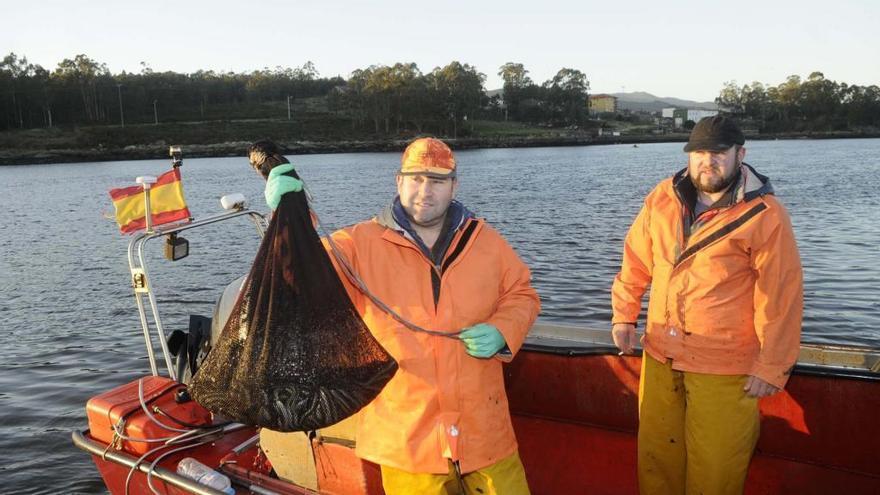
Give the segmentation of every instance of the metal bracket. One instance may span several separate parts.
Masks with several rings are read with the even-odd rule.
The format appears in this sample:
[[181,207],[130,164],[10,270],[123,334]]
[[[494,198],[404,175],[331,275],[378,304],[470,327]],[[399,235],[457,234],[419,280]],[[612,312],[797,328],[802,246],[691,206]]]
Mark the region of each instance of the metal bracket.
[[132,285],[136,293],[149,293],[150,291],[145,271],[143,268],[131,268],[132,278]]

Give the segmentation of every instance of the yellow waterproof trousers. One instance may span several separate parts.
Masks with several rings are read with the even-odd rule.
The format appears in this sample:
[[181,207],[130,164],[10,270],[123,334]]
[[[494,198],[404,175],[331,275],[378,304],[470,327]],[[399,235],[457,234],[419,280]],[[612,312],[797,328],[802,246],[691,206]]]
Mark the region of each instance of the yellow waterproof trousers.
[[449,463],[449,474],[411,473],[387,466],[381,466],[382,482],[386,495],[530,495],[522,463],[517,452],[492,465],[474,472],[463,474],[462,479],[466,493],[462,494],[459,481],[451,462]]
[[743,389],[748,377],[743,375],[716,375],[672,370],[672,361],[662,363],[644,353],[639,394],[638,472],[640,493],[644,495],[738,495],[742,494],[750,460],[759,435],[759,412],[756,398],[747,397]]

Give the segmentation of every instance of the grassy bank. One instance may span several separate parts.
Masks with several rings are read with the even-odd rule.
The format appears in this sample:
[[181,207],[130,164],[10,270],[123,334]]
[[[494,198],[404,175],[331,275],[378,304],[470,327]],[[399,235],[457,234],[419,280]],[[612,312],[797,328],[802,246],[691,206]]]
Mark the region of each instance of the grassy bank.
[[[102,126],[67,128],[35,129],[0,133],[0,165],[148,159],[166,158],[169,145],[182,145],[186,157],[243,156],[249,143],[264,138],[275,140],[290,154],[383,151],[400,151],[418,132],[407,130],[391,136],[352,128],[351,121],[329,115],[307,115],[294,120],[262,119],[227,121],[208,121],[152,125]],[[600,144],[667,142],[686,141],[687,133],[660,135],[624,132],[619,136],[596,136],[591,131],[575,129],[553,129],[512,122],[476,121],[464,125],[457,139],[442,137],[456,149],[512,147],[565,146]],[[756,139],[880,137],[876,135],[847,132],[804,134],[756,135],[747,138]]]
[[[413,130],[406,130],[391,136],[352,128],[349,120],[326,115],[311,116],[307,115],[294,120],[260,119],[228,121],[209,121],[152,125],[104,126],[40,129],[0,133],[0,164],[19,164],[167,158],[168,145],[181,145],[188,157],[241,156],[249,143],[259,139],[269,138],[279,143],[291,154],[398,150],[419,133]],[[450,140],[456,147],[463,148],[524,145],[584,143],[589,141],[589,134],[566,131],[562,132],[512,123],[486,121],[467,124],[459,131],[460,138]]]

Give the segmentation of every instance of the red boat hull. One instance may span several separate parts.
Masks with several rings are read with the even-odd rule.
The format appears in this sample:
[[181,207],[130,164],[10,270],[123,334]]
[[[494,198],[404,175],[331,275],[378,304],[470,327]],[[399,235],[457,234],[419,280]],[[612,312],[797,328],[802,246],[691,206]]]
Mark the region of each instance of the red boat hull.
[[[636,494],[636,437],[638,414],[637,398],[640,358],[609,355],[566,356],[535,352],[523,352],[505,370],[510,405],[521,454],[533,494],[585,493],[596,494]],[[749,471],[745,493],[749,495],[766,494],[826,495],[830,493],[863,494],[880,494],[880,465],[877,461],[877,441],[880,437],[880,423],[876,419],[880,406],[880,381],[795,374],[783,392],[761,401],[761,437]]]
[[[638,494],[636,469],[637,393],[641,358],[602,353],[578,356],[531,351],[523,351],[504,371],[517,441],[533,495],[590,493],[596,495]],[[824,495],[829,493],[880,494],[880,464],[876,460],[880,423],[876,419],[880,406],[880,381],[833,376],[814,376],[796,372],[783,392],[761,401],[762,433],[747,479],[746,494],[783,494]],[[279,493],[314,493],[269,477],[267,467],[252,449],[235,456],[230,450],[255,434],[250,428],[229,434],[215,442],[168,458],[161,465],[172,472],[179,458],[190,455],[213,467],[232,460],[221,469],[246,487],[250,482]],[[320,493],[343,495],[374,495],[383,494],[378,466],[359,460],[350,446],[313,441]],[[111,493],[121,494],[130,468],[93,456]],[[150,493],[143,472],[133,475],[129,493]],[[156,480],[160,493],[188,493]]]

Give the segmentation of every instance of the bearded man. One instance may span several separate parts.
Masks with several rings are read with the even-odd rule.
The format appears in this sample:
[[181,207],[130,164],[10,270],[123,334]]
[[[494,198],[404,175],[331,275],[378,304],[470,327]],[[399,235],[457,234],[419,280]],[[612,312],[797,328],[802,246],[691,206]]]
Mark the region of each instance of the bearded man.
[[612,286],[612,336],[622,353],[633,353],[642,296],[650,284],[651,289],[645,328],[639,400],[638,473],[641,494],[742,494],[750,460],[759,435],[758,399],[782,390],[798,356],[803,304],[802,269],[788,213],[774,195],[769,179],[744,162],[744,136],[735,122],[723,116],[705,117],[694,127],[684,151],[688,153],[688,166],[660,184],[648,195],[625,240],[622,267]]

